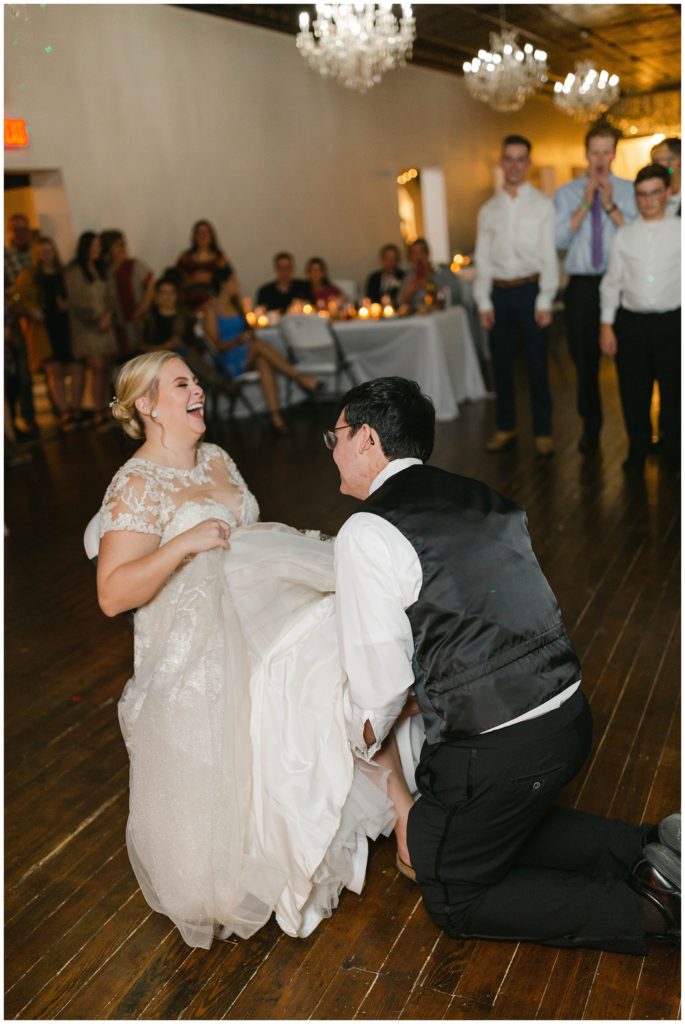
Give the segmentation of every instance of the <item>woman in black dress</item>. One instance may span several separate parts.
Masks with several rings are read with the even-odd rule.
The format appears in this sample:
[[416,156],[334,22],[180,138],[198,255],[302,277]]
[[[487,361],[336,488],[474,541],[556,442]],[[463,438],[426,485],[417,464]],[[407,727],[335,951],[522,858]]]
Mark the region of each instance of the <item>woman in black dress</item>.
[[[54,241],[49,236],[40,236],[36,262],[33,267],[22,271],[16,283],[16,290],[33,333],[43,331],[47,337],[48,354],[44,362],[44,367],[52,402],[59,416],[62,427],[66,431],[74,429],[82,415],[81,408],[84,380],[83,362],[74,357],[71,344],[67,294],[62,267]],[[67,392],[67,377],[70,381],[70,393]]]

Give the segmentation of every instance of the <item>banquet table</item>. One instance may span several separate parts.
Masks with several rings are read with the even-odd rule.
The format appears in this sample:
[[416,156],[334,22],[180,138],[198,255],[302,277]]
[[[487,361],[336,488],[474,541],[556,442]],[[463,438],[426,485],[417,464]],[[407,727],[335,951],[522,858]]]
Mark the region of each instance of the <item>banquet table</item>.
[[[416,380],[424,392],[433,399],[438,422],[454,420],[459,416],[458,406],[462,401],[484,399],[486,393],[466,310],[462,307],[454,307],[441,312],[375,321],[354,319],[332,323],[334,330],[359,382],[382,376],[396,375]],[[281,351],[286,351],[279,327],[274,326],[257,330],[258,334]]]

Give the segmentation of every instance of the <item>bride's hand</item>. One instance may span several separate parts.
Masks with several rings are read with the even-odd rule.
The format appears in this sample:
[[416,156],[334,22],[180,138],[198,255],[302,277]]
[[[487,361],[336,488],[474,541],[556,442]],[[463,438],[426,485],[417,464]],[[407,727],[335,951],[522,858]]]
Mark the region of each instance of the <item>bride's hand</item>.
[[220,547],[225,549],[229,548],[230,525],[221,519],[211,518],[198,524],[181,535],[183,539],[187,554],[194,554]]

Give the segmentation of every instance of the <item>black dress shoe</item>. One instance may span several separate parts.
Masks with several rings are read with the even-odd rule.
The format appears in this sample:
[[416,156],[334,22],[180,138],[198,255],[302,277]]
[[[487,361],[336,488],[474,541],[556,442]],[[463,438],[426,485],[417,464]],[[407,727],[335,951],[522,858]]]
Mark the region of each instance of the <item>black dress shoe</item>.
[[[668,859],[661,856],[660,851],[667,849],[651,843],[644,850],[644,857],[635,864],[627,881],[630,888],[641,897],[647,900],[659,910],[664,920],[664,932],[652,933],[651,937],[663,939],[673,943],[680,943],[681,931],[680,919],[681,909],[681,893],[679,883],[667,877],[666,870],[673,875],[668,866],[672,864]],[[657,867],[655,861],[659,863]]]
[[599,438],[597,434],[585,432],[581,436],[578,445],[578,451],[582,454],[588,454],[597,451],[599,444]]

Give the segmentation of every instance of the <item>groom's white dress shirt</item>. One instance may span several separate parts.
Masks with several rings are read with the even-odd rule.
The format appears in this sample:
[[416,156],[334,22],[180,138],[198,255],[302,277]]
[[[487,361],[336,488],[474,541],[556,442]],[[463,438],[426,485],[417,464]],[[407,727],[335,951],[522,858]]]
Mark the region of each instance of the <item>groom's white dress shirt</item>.
[[[417,553],[405,536],[392,524],[376,514],[362,511],[351,516],[339,531],[335,544],[337,631],[341,662],[349,680],[345,693],[345,713],[349,740],[355,753],[368,760],[376,753],[401,712],[414,681],[412,666],[414,647],[412,629],[405,610],[417,600],[422,584],[422,570]],[[502,728],[556,709],[578,689],[579,681],[544,704],[496,728]],[[417,458],[392,460],[375,478],[370,488],[370,495],[392,476],[410,466],[423,464]],[[367,747],[363,734],[367,720],[372,728],[377,742]]]

